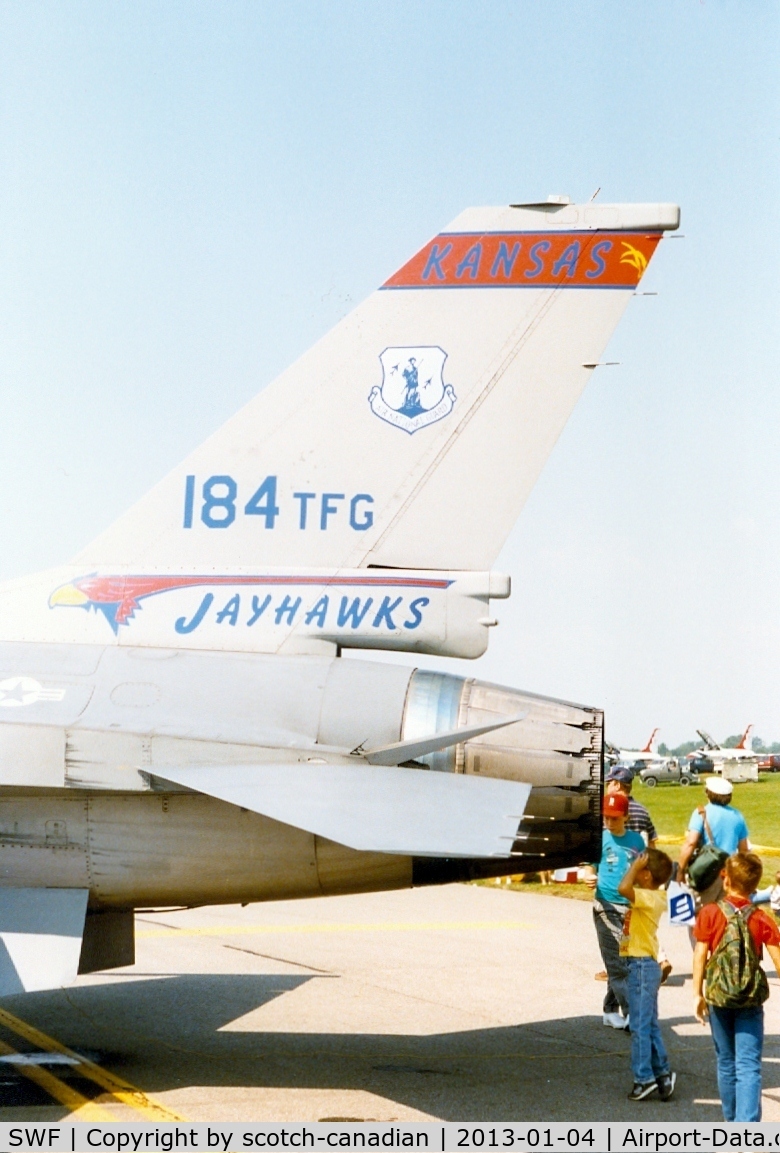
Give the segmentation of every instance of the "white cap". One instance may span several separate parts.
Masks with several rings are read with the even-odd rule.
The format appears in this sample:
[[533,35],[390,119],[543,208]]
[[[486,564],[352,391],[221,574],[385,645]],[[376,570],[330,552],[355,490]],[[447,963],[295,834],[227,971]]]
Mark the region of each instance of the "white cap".
[[705,779],[705,789],[709,792],[717,796],[730,796],[733,791],[732,783],[722,777],[712,776]]

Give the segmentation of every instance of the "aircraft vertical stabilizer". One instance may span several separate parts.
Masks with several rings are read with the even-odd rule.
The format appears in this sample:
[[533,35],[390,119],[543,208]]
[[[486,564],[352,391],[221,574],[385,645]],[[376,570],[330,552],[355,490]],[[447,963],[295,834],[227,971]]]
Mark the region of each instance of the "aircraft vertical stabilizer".
[[468,208],[427,244],[375,292],[77,557],[85,569],[124,566],[225,571],[242,565],[488,569],[493,562],[665,231],[679,227],[679,209],[671,204],[575,205],[552,202],[527,207]]
[[468,209],[384,282],[382,286],[64,568],[0,588],[0,639],[277,652],[332,652],[345,646],[475,657],[485,651],[493,618],[488,601],[509,595],[509,578],[489,571],[663,235],[680,223],[675,205],[573,205],[556,201],[537,205]]

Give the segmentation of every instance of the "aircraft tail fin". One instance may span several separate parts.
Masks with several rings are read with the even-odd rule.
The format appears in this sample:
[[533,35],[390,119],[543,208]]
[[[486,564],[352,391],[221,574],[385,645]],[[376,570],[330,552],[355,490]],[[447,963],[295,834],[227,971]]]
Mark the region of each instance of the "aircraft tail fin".
[[747,740],[751,731],[754,727],[752,723],[747,726],[744,732],[739,743],[737,744],[736,749],[741,750],[747,750]]
[[640,751],[644,753],[650,753],[655,751],[655,740],[657,733],[661,730],[657,726],[652,732],[645,747]]
[[347,568],[384,567],[485,570],[493,563],[665,231],[679,227],[679,209],[671,204],[573,205],[558,199],[535,205],[467,209],[398,270],[374,293],[75,558],[88,571],[219,572],[262,566]]

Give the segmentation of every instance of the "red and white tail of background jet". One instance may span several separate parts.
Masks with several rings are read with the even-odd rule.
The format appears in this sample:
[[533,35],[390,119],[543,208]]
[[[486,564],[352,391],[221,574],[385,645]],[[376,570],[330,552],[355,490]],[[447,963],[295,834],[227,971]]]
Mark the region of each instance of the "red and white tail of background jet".
[[653,730],[647,743],[641,751],[643,753],[655,753],[655,747],[656,743],[655,738],[660,729],[656,726]]
[[657,752],[656,743],[656,737],[661,728],[657,727],[653,730],[645,746],[640,750],[623,749],[620,751],[621,761],[634,765],[639,762],[646,763],[653,762],[664,759]]
[[751,723],[746,728],[739,743],[734,747],[738,750],[748,750],[747,740],[750,733],[753,728],[753,724]]

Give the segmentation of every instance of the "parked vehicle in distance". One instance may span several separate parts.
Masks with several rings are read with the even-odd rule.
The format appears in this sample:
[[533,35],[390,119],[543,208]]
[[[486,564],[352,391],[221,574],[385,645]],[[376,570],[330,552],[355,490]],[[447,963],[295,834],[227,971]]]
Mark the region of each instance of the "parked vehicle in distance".
[[643,766],[635,775],[646,787],[654,787],[660,782],[676,784],[683,786],[688,786],[693,783],[698,783],[698,773],[688,764],[680,765],[676,760],[669,758]]
[[758,770],[769,772],[780,772],[780,754],[769,754],[760,756],[758,763]]

